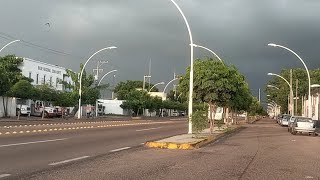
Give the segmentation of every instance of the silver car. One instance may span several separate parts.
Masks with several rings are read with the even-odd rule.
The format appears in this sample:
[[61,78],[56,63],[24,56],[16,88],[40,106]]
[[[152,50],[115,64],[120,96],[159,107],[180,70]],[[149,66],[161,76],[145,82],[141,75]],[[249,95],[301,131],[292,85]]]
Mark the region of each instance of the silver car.
[[283,126],[288,126],[288,121],[290,120],[291,116],[292,115],[283,115],[282,119],[280,121],[280,125]]
[[302,117],[295,117],[294,121],[291,125],[291,132],[294,136],[295,135],[299,132],[300,133],[306,133],[314,135],[312,136],[316,136],[316,134],[315,130],[316,130],[315,126],[316,122],[310,118]]

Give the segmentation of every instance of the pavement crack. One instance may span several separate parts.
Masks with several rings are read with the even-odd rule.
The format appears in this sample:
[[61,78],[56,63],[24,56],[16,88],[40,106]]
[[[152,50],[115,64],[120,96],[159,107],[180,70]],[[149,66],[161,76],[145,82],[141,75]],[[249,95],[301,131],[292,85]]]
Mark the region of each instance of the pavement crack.
[[247,171],[248,169],[255,159],[259,151],[260,147],[260,140],[258,136],[256,136],[258,144],[257,150],[256,151],[254,155],[251,159],[250,161],[241,174],[239,178],[240,179],[242,179],[244,175]]

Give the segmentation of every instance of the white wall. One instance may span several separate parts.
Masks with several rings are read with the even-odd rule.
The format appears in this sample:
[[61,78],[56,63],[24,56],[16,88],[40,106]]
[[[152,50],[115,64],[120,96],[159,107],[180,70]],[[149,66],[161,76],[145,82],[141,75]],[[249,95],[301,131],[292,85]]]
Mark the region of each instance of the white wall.
[[101,106],[105,106],[105,110],[104,113],[107,114],[125,115],[128,115],[128,112],[127,111],[122,109],[120,106],[123,102],[122,100],[107,100],[99,99],[97,100],[102,103],[98,103],[103,105]]
[[[64,76],[66,73],[66,69],[62,67],[55,65],[50,64],[39,61],[34,60],[27,58],[23,58],[23,62],[21,66],[19,67],[21,70],[23,75],[27,77],[32,78],[33,80],[32,84],[35,85],[39,85],[44,84],[44,79],[46,84],[50,84],[51,81],[51,86],[55,88],[57,90],[63,90],[63,86],[58,82],[61,80],[72,83],[70,77],[66,76]],[[37,80],[37,75],[38,77],[38,83]]]
[[[16,115],[16,98],[14,98],[8,97],[8,104],[7,107],[8,111],[7,109],[8,115],[10,117],[15,117]],[[4,98],[5,102],[7,98],[7,97],[2,97],[0,95],[0,117],[4,117],[4,114],[3,99]]]

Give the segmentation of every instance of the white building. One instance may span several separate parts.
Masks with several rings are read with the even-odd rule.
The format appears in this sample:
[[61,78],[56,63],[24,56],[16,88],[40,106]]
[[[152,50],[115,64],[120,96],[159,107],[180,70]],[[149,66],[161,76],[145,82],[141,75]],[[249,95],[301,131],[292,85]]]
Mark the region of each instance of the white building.
[[72,83],[72,81],[70,77],[66,75],[66,68],[61,67],[57,65],[54,65],[42,62],[27,58],[23,58],[23,62],[20,68],[22,70],[22,74],[27,77],[33,79],[33,80],[32,84],[35,85],[48,84],[57,90],[65,90],[61,82],[62,81],[69,82],[67,83]]

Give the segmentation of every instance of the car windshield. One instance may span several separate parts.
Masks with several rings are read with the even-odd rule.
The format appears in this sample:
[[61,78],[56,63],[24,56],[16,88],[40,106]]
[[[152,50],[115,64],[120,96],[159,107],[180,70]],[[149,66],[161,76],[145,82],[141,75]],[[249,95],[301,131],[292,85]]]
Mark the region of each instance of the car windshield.
[[285,120],[289,120],[290,118],[290,116],[284,116],[283,119]]
[[297,122],[308,122],[312,123],[314,121],[310,118],[297,118]]

